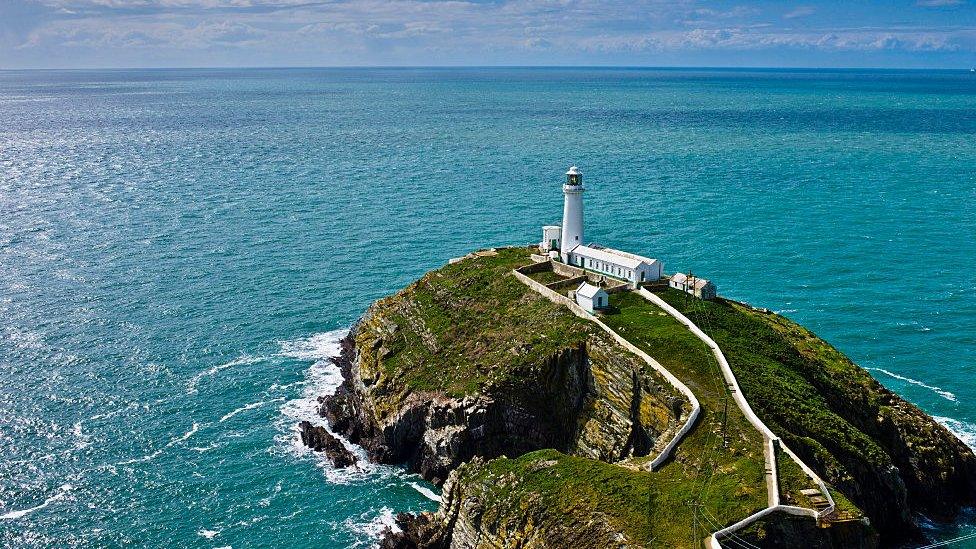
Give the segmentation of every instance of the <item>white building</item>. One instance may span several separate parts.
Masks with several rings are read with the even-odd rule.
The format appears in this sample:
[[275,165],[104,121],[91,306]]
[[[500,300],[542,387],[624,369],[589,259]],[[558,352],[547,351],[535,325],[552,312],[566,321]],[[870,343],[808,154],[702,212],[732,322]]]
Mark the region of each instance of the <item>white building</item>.
[[584,243],[583,220],[583,207],[582,194],[585,190],[581,173],[576,166],[572,166],[566,173],[566,182],[563,186],[564,200],[564,207],[560,251],[563,262],[568,262],[568,255],[573,248]]
[[555,250],[559,250],[559,257],[564,263],[580,267],[610,277],[627,281],[635,285],[645,282],[659,280],[663,275],[663,265],[657,260],[601,246],[584,244],[583,207],[582,194],[585,190],[581,173],[577,167],[573,165],[566,173],[567,181],[563,184],[564,202],[563,222],[561,226],[549,225],[543,227],[543,236],[539,248],[544,253],[549,253],[552,258]]
[[576,266],[614,278],[625,280],[635,284],[661,279],[663,272],[663,265],[657,260],[609,248],[592,245],[582,245],[574,248],[569,254],[568,264]]
[[578,305],[588,312],[592,313],[596,310],[605,308],[609,306],[609,297],[606,291],[599,287],[582,282],[576,291],[576,301]]
[[715,285],[708,280],[696,277],[693,275],[687,275],[683,273],[676,273],[670,277],[669,284],[670,287],[690,294],[701,299],[708,300],[714,299],[717,295]]
[[561,236],[561,227],[558,225],[547,225],[542,228],[543,230],[542,239],[539,247],[542,252],[548,252],[554,250],[560,250]]

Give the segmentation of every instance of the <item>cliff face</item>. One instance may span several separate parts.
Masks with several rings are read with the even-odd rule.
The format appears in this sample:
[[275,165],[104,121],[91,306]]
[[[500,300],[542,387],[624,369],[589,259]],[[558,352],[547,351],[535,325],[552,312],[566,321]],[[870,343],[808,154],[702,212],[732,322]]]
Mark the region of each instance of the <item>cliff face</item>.
[[[436,483],[443,482],[449,471],[473,457],[516,456],[545,447],[609,462],[648,454],[658,442],[667,443],[685,413],[685,404],[668,384],[649,371],[637,357],[623,352],[609,336],[530,291],[503,268],[486,287],[463,292],[445,289],[446,282],[431,273],[401,293],[374,304],[343,341],[339,363],[345,381],[334,396],[323,398],[321,411],[335,430],[366,449],[371,459],[386,463],[403,463]],[[468,341],[451,333],[454,329],[464,329],[463,320],[447,322],[448,330],[432,329],[429,320],[432,308],[446,315],[467,316],[475,302],[465,299],[470,291],[488,295],[491,285],[497,292],[508,292],[522,305],[494,321],[479,312],[483,320]],[[525,327],[512,333],[511,326],[537,316],[545,323],[563,323],[569,331],[558,335],[546,325]],[[452,284],[468,276],[481,276],[493,263],[479,267],[466,265],[450,270]],[[488,344],[503,346],[473,372],[456,373],[485,358]],[[538,352],[540,345],[519,341],[527,336],[544,340],[545,352]],[[454,369],[448,356],[462,364]]]
[[[399,517],[404,533],[388,536],[383,547],[698,547],[708,534],[763,507],[765,498],[760,445],[720,407],[703,402],[703,418],[666,467],[652,473],[642,467],[669,440],[688,412],[687,403],[638,358],[626,352],[596,326],[547,301],[513,278],[511,268],[529,263],[526,249],[480,254],[428,274],[399,293],[374,303],[343,342],[339,363],[345,381],[335,395],[322,398],[321,412],[336,431],[364,447],[372,461],[403,464],[443,487],[443,501],[438,513]],[[663,293],[665,298],[706,330],[722,347],[748,399],[763,421],[827,481],[852,517],[866,515],[871,521],[854,520],[819,529],[813,520],[773,515],[741,534],[752,544],[763,547],[805,546],[826,548],[893,546],[916,538],[915,512],[943,518],[976,501],[976,459],[966,446],[921,411],[897,397],[819,338],[784,318],[732,302],[692,303],[673,293]],[[720,405],[723,384],[709,370],[706,351],[664,322],[660,310],[635,307],[621,296],[610,314],[628,318],[618,330],[653,356],[664,357],[696,393],[712,391]],[[651,338],[641,336],[652,325],[658,330]],[[804,488],[802,474],[794,491]]]

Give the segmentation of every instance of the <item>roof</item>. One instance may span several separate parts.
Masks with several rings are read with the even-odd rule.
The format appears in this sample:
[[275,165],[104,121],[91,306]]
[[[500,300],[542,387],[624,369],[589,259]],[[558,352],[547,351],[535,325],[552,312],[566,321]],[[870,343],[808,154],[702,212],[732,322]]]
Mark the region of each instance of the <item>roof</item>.
[[580,255],[588,258],[606,262],[632,269],[636,269],[642,263],[649,265],[653,264],[656,260],[608,248],[580,245],[572,249],[571,253]]
[[[688,275],[679,272],[672,275],[671,277],[671,281],[680,284],[686,284],[688,277]],[[694,286],[696,289],[700,289],[709,284],[711,284],[709,280],[693,276]]]
[[588,284],[587,282],[582,282],[579,286],[576,291],[577,295],[582,297],[591,299],[601,292],[606,293],[602,288]]
[[577,166],[571,166],[567,172],[566,171],[566,175],[580,175],[581,173],[578,168]]
[[555,225],[545,225],[542,227],[544,230],[557,229],[561,229],[561,226],[557,224]]

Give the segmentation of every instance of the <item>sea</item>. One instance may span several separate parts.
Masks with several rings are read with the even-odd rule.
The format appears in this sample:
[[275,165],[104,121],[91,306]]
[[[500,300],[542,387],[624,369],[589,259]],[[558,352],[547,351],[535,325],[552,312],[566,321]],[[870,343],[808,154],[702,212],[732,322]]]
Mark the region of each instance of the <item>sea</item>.
[[[370,464],[338,471],[300,444],[297,423],[316,421],[316,399],[338,386],[337,343],[370,303],[472,249],[538,242],[542,225],[561,221],[563,175],[571,164],[584,172],[586,240],[661,259],[667,272],[690,271],[715,282],[720,294],[785,314],[830,341],[887,386],[932,415],[972,446],[976,439],[976,75],[959,71],[650,69],[646,68],[407,68],[368,69],[1,71],[0,89],[0,547],[370,547],[398,512],[435,510],[438,490],[401,467]],[[926,524],[934,542],[976,533],[972,514],[951,525]],[[952,545],[976,547],[974,539]]]

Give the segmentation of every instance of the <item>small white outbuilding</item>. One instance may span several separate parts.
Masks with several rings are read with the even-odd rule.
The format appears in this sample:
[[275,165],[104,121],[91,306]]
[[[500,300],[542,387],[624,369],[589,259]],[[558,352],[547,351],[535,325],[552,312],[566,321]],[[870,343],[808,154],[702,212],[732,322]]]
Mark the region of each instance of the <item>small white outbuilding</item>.
[[708,280],[696,277],[693,275],[688,275],[679,272],[671,276],[669,282],[669,286],[673,288],[690,294],[704,300],[711,300],[716,298],[716,288],[714,284]]
[[553,250],[560,251],[561,241],[561,226],[557,225],[547,225],[542,227],[542,239],[539,245],[539,248],[544,254]]
[[577,304],[588,312],[592,313],[596,310],[608,308],[609,304],[609,298],[607,292],[601,288],[590,284],[586,282],[582,282],[575,292]]

